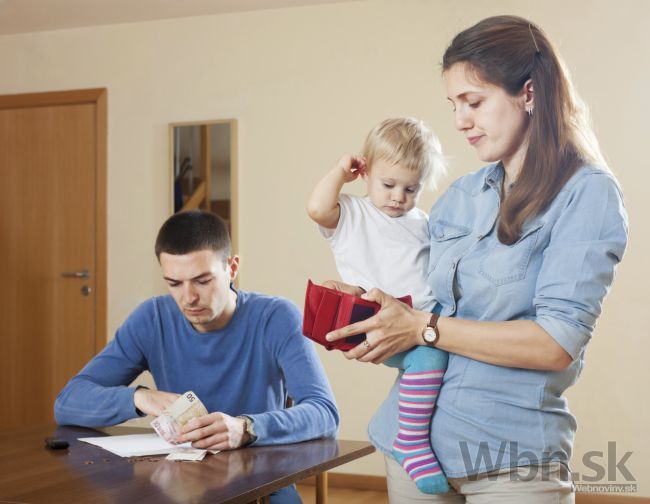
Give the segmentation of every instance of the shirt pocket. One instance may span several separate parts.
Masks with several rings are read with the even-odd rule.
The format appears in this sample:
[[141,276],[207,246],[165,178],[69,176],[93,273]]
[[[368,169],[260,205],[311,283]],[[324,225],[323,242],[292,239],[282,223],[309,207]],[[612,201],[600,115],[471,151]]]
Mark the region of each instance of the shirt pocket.
[[461,225],[453,224],[442,220],[438,220],[430,225],[431,242],[427,277],[430,288],[435,294],[436,299],[443,304],[455,305],[451,287],[458,257],[462,254],[463,239],[471,234],[471,228]]
[[471,233],[471,228],[462,225],[454,224],[442,220],[438,220],[430,225],[431,245],[429,271],[433,270],[439,260],[445,252],[458,243],[460,239]]
[[539,233],[544,223],[537,223],[526,230],[518,240],[513,244],[509,245],[503,244],[495,237],[495,241],[494,246],[487,251],[479,266],[479,273],[493,284],[499,286],[518,281],[525,278],[532,253],[537,242]]

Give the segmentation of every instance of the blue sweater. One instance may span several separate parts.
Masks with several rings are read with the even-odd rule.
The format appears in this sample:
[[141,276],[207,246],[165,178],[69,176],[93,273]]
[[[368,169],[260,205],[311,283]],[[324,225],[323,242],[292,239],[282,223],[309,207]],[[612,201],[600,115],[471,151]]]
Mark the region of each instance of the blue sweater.
[[[58,423],[93,427],[120,423],[137,416],[133,397],[135,388],[127,386],[143,371],[150,370],[159,390],[181,393],[192,389],[210,412],[219,411],[233,416],[245,414],[254,419],[258,445],[290,443],[336,435],[339,418],[332,392],[321,364],[311,343],[301,335],[301,314],[295,306],[285,299],[238,291],[236,310],[231,320],[223,329],[206,333],[197,332],[182,314],[171,296],[156,297],[144,302],[129,316],[112,341],[73,378],[60,393],[55,403],[55,416]],[[293,399],[295,406],[284,410],[287,395]]]

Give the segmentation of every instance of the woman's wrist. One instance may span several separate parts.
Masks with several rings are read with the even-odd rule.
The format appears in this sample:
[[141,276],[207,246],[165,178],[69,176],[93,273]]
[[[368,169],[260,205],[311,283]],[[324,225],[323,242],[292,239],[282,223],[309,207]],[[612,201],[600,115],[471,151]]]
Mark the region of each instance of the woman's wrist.
[[427,346],[426,342],[423,338],[423,333],[425,329],[426,329],[431,318],[431,313],[422,311],[416,311],[415,315],[414,330],[413,337],[415,345]]

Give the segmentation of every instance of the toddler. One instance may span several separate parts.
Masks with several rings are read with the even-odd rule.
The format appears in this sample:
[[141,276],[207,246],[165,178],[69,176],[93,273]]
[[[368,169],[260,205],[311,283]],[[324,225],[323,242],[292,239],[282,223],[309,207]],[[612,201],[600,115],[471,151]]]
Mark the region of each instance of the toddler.
[[[427,279],[430,240],[427,215],[415,206],[422,189],[427,182],[444,173],[440,144],[423,122],[413,118],[394,118],[383,121],[370,132],[366,139],[361,156],[343,156],[332,170],[316,185],[308,204],[308,214],[319,226],[319,230],[332,247],[338,271],[343,281],[366,290],[376,287],[396,297],[411,294],[415,309],[431,311],[435,304]],[[430,428],[432,416],[448,357],[446,352],[430,347],[419,346],[409,351],[395,355],[384,363],[404,370],[399,390],[399,433],[393,444],[392,453],[421,491],[432,494],[448,492],[448,485],[430,444]],[[362,198],[340,192],[343,185],[360,177],[367,182],[367,196]]]

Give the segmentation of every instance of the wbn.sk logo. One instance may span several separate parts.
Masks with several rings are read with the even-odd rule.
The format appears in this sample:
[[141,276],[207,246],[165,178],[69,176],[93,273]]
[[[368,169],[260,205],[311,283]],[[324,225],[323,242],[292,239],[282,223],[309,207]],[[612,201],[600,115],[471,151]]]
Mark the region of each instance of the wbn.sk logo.
[[[528,450],[520,451],[517,441],[502,441],[494,461],[487,442],[480,442],[478,450],[473,461],[466,441],[461,441],[459,445],[466,471],[472,476],[494,467],[501,467],[506,453],[509,455],[508,466],[524,466],[528,467],[528,473],[523,475],[518,472],[513,472],[510,477],[514,480],[528,481],[536,478],[541,471],[542,481],[550,480],[548,465],[543,465],[543,461],[552,460],[554,455],[551,451],[542,453],[543,460],[539,460],[538,455]],[[626,465],[633,452],[627,450],[619,460],[617,455],[616,442],[608,441],[607,452],[593,450],[585,453],[582,457],[582,464],[594,473],[582,474],[575,472],[571,473],[571,481],[598,482],[616,482],[618,473],[628,482],[636,482],[636,480]],[[497,479],[497,474],[487,476],[491,479]],[[568,472],[565,478],[568,479]]]

